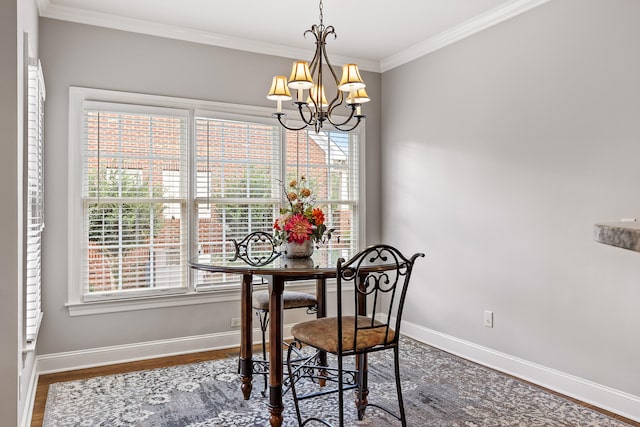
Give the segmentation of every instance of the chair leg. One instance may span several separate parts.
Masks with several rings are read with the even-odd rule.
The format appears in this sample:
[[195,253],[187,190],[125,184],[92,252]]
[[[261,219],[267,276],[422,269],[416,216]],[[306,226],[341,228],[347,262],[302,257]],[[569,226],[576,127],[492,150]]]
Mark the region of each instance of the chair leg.
[[367,402],[365,400],[364,390],[365,382],[364,384],[365,366],[365,354],[361,354],[356,356],[358,360],[357,367],[358,365],[357,382],[356,401],[356,405],[358,420],[362,420],[364,417]]
[[394,358],[395,372],[397,393],[397,397],[399,406],[400,416],[400,420],[403,427],[406,427],[406,419],[403,401],[401,386],[400,372],[399,361],[399,346],[396,345],[394,348]]
[[255,312],[259,320],[261,330],[262,338],[262,351],[263,359],[266,360],[266,330],[268,326],[269,320],[269,312],[260,310]]
[[[261,330],[262,344],[262,350],[263,360],[267,361],[266,352],[266,331],[268,326],[269,320],[269,312],[260,310],[255,312],[259,320]],[[265,398],[268,385],[268,376],[266,373],[263,375],[264,381],[264,387],[261,393]]]
[[298,341],[294,341],[288,346],[287,356],[287,360],[286,360],[289,379],[290,381],[290,390],[291,390],[299,426],[303,425],[299,404],[295,387],[296,382],[293,373],[291,362],[291,355],[293,351],[298,345]]
[[343,370],[343,355],[338,354],[337,358],[338,368],[338,390],[339,406],[339,426],[342,427],[344,426],[344,413],[343,409],[344,403],[343,392],[344,390]]

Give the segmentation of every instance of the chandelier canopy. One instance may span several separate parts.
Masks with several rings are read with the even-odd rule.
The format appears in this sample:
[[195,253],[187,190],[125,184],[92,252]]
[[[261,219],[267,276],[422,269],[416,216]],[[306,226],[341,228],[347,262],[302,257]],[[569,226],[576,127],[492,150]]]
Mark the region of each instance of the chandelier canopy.
[[[365,89],[365,84],[359,72],[357,64],[345,64],[342,68],[342,79],[338,79],[326,52],[326,40],[331,35],[336,38],[334,26],[323,26],[323,4],[321,0],[319,4],[320,16],[320,25],[314,25],[304,33],[305,38],[308,33],[313,34],[316,40],[316,47],[314,56],[310,63],[305,61],[295,61],[288,82],[285,76],[274,76],[267,98],[271,100],[277,101],[277,110],[274,114],[282,126],[290,130],[301,130],[311,126],[318,133],[326,120],[338,130],[349,131],[355,129],[366,116],[362,114],[361,105],[370,101]],[[296,99],[293,103],[297,108],[301,119],[304,124],[300,127],[290,127],[284,123],[283,118],[286,114],[282,112],[282,101],[292,100],[290,89],[296,90]],[[330,102],[326,99],[323,72],[325,68],[330,71],[329,82],[332,87],[335,83],[335,96]],[[342,104],[348,109],[347,114],[340,115],[336,108]]]

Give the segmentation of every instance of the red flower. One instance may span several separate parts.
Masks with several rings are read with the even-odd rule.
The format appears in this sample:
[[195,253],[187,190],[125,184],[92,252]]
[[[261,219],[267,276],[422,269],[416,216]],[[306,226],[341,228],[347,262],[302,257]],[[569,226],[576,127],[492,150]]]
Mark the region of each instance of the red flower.
[[304,241],[309,239],[313,231],[311,223],[301,214],[294,214],[289,220],[286,224],[285,229],[288,233],[288,241],[291,242],[303,243]]
[[313,208],[312,213],[313,219],[316,225],[321,225],[323,224],[325,219],[324,214],[322,210],[318,208]]
[[281,229],[278,222],[278,219],[276,219],[273,226],[274,229],[280,231]]

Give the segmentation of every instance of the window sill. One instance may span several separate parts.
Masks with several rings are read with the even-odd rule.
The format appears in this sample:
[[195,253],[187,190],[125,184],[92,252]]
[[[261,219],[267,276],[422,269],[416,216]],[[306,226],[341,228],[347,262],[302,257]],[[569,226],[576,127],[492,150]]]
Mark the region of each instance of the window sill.
[[[125,299],[67,303],[66,306],[71,317],[80,316],[152,309],[202,304],[216,303],[240,300],[240,289],[237,285],[229,288],[195,292],[167,295],[158,295]],[[315,285],[309,282],[300,282],[287,285],[288,289],[304,292],[315,292]]]

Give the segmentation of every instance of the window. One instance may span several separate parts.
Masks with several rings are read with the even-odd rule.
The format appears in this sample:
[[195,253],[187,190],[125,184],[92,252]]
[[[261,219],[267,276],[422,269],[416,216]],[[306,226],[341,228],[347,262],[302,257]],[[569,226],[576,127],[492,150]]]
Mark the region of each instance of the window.
[[287,181],[304,175],[317,197],[316,204],[323,209],[328,219],[327,223],[335,230],[336,239],[329,241],[328,245],[353,250],[359,247],[358,235],[359,225],[358,217],[359,197],[359,134],[355,132],[322,131],[318,134],[313,131],[302,130],[297,132],[287,131],[286,141],[287,153]]
[[78,264],[72,261],[68,303],[71,308],[90,302],[129,301],[133,298],[175,295],[215,295],[217,291],[237,291],[240,276],[191,271],[186,260],[196,257],[208,261],[231,256],[230,239],[240,239],[251,231],[261,230],[270,232],[283,200],[282,184],[296,176],[306,176],[335,233],[329,245],[353,249],[358,248],[359,170],[359,134],[327,130],[317,135],[312,131],[286,132],[265,109],[198,102],[189,100],[77,88],[72,88],[70,95],[70,152],[72,168],[70,172],[70,260],[79,259]]
[[83,108],[83,160],[82,189],[84,233],[84,299],[133,296],[142,291],[180,290],[186,288],[185,273],[181,261],[186,262],[186,247],[187,225],[186,215],[187,193],[187,133],[188,115],[183,111],[144,106],[136,106],[85,101]]
[[[233,247],[228,244],[231,238],[239,240],[251,231],[259,230],[270,231],[280,203],[279,180],[281,176],[281,131],[278,125],[255,119],[249,122],[244,119],[198,112],[195,119],[196,168],[198,175],[194,208],[198,214],[197,241],[199,256],[204,263],[219,258],[231,258]],[[238,278],[230,275],[196,272],[196,287],[201,288],[222,285],[230,281],[237,282]]]
[[31,345],[35,342],[42,316],[41,305],[41,239],[44,226],[44,187],[43,142],[45,87],[40,61],[29,58],[27,68],[28,77],[27,82],[27,139],[25,160],[26,164],[26,188],[25,200],[26,210],[25,233],[26,250],[25,299],[25,342]]

